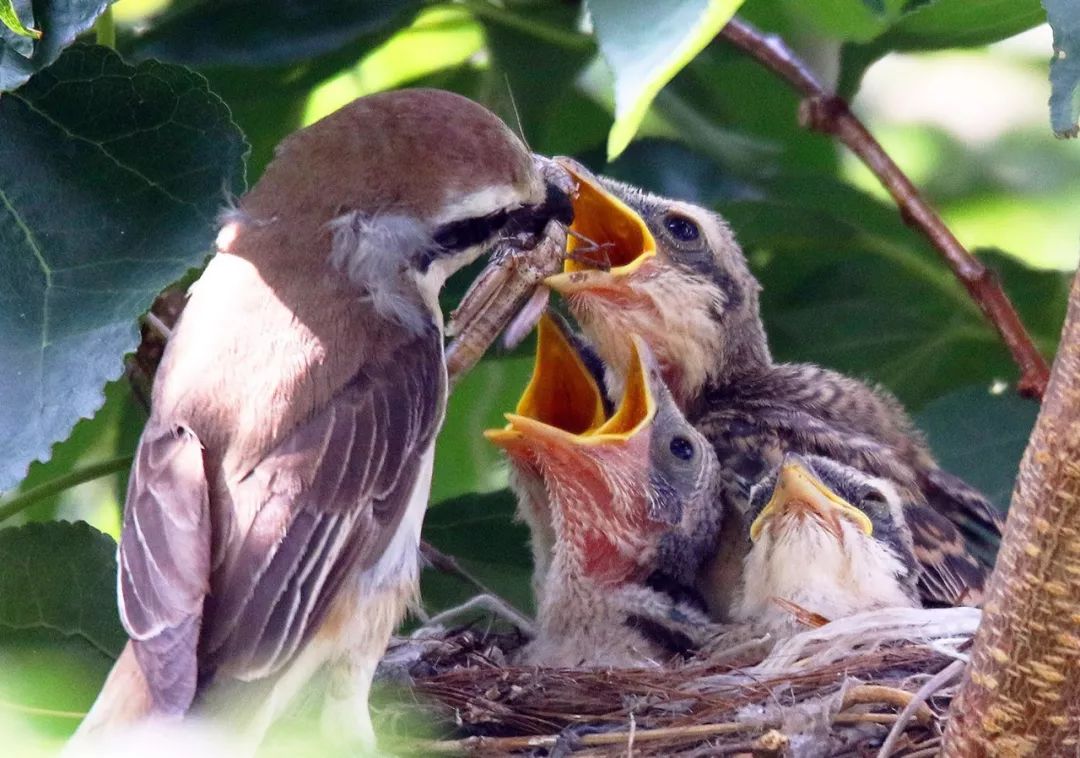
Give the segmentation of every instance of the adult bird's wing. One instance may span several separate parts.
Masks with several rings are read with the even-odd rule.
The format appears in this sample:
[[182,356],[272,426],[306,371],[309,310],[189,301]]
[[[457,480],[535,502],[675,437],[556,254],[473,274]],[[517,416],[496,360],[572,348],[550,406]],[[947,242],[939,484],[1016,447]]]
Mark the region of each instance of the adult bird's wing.
[[144,431],[131,472],[119,550],[119,600],[121,619],[132,641],[134,653],[149,686],[155,709],[164,714],[179,714],[188,710],[197,688],[197,657],[199,629],[210,572],[210,543],[209,498],[200,442],[188,428],[164,426],[152,420]]
[[[204,677],[218,671],[244,681],[268,676],[287,664],[300,646],[316,631],[349,573],[373,567],[387,548],[414,497],[427,501],[428,490],[415,492],[419,478],[431,461],[433,442],[443,415],[446,385],[441,336],[433,327],[402,346],[374,372],[357,374],[325,407],[297,429],[255,466],[232,492],[237,512],[256,513],[248,529],[231,539],[212,579],[216,594],[207,599],[200,664]],[[388,561],[416,560],[411,556],[386,556]]]
[[[231,489],[233,512],[222,555],[210,559],[210,530],[205,478],[200,478],[201,490],[176,492],[152,486],[167,470],[138,479],[138,462],[132,486],[142,493],[137,499],[129,495],[129,514],[121,543],[121,598],[125,625],[136,643],[136,651],[156,703],[167,712],[183,713],[190,705],[198,687],[219,670],[241,679],[256,679],[281,669],[319,626],[349,571],[375,566],[399,526],[425,466],[442,417],[446,386],[440,334],[433,327],[402,346],[375,371],[358,373],[325,406],[291,432]],[[188,432],[175,456],[174,469],[200,451],[198,441]],[[242,528],[239,514],[253,514]],[[179,514],[190,516],[178,527]]]

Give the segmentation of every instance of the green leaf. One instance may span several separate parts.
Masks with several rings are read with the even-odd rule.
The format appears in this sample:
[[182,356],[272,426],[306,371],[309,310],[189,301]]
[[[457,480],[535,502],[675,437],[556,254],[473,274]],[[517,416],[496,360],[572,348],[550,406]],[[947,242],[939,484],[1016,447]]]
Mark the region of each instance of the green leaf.
[[[875,61],[892,51],[922,51],[990,44],[1012,36],[1044,22],[1046,17],[1038,0],[932,0],[917,6],[886,31],[865,44],[846,45],[843,49],[840,94],[850,95],[855,91],[863,73]],[[1067,5],[1071,0],[1063,0]]]
[[1010,392],[992,393],[987,386],[973,386],[956,390],[928,404],[916,417],[917,426],[925,433],[935,455],[944,469],[961,477],[984,493],[1003,511],[1008,507],[1018,467],[1039,410],[1038,404]]
[[21,89],[0,99],[0,276],[0,471],[0,492],[19,482],[31,460],[47,458],[51,444],[66,437],[78,418],[91,415],[103,403],[102,386],[122,373],[122,356],[137,345],[136,320],[163,287],[203,260],[212,245],[215,216],[228,191],[242,190],[245,143],[221,100],[207,90],[205,79],[185,69],[156,62],[130,66],[106,48],[77,45]]
[[116,658],[127,639],[120,624],[115,598],[116,569],[114,540],[82,522],[47,522],[0,530],[0,564],[5,568],[0,574],[0,629],[16,637],[20,634],[47,631],[78,639],[108,658]]
[[891,26],[903,15],[907,0],[864,0],[858,3],[851,0],[817,0],[813,4],[795,0],[785,0],[784,6],[793,18],[801,21],[801,26],[811,28],[830,38],[845,41],[866,42],[881,34]]
[[484,359],[455,386],[449,399],[445,424],[437,440],[435,471],[431,500],[435,502],[472,492],[493,490],[506,486],[506,469],[503,458],[498,449],[483,437],[484,429],[501,427],[506,423],[502,414],[513,411],[532,371],[533,359],[531,354],[502,360]]
[[615,77],[615,121],[609,134],[608,157],[612,160],[626,148],[660,89],[710,42],[741,6],[743,0],[588,0],[587,5],[592,17],[601,51]]
[[22,23],[13,4],[13,0],[0,0],[0,21],[11,31],[21,36],[33,39],[40,39],[43,34],[40,30],[29,28]]
[[365,37],[382,37],[407,24],[422,5],[418,0],[382,0],[372,3],[353,0],[332,0],[316,3],[287,0],[202,0],[198,2],[179,4],[158,18],[148,33],[135,42],[134,52],[141,57],[153,57],[194,66],[275,66],[308,60],[343,48]]
[[[884,383],[914,409],[960,385],[1015,379],[1016,369],[1002,343],[965,292],[926,241],[902,224],[898,212],[852,189],[818,177],[789,177],[759,185],[757,196],[720,205],[751,257],[763,282],[762,307],[774,353],[782,360],[812,362]],[[1022,314],[1036,313],[1034,336],[1044,350],[1052,349],[1058,337],[1065,299],[1061,273],[1033,271],[1016,262],[990,255],[983,259],[1003,274],[1005,290],[1014,294]]]
[[[515,496],[508,490],[485,494],[473,493],[442,502],[430,508],[425,518],[424,537],[441,551],[456,558],[463,568],[493,591],[520,609],[531,608],[531,554],[528,547],[528,528],[513,519],[516,508]],[[435,610],[455,605],[476,594],[477,590],[458,579],[427,570],[424,576],[423,596],[426,606]]]
[[1052,89],[1050,101],[1050,116],[1052,129],[1057,137],[1077,137],[1080,132],[1078,117],[1080,113],[1080,95],[1077,90],[1080,85],[1080,5],[1074,0],[1043,0],[1049,22],[1053,30],[1054,55],[1050,67],[1050,78]]
[[54,62],[65,48],[72,44],[78,35],[90,29],[96,19],[112,0],[40,0],[31,14],[29,0],[16,0],[13,6],[19,17],[33,20],[33,26],[41,31],[41,38],[32,46],[32,55],[25,38],[12,32],[5,26],[0,26],[0,92],[11,91],[26,82],[33,73],[42,69]]

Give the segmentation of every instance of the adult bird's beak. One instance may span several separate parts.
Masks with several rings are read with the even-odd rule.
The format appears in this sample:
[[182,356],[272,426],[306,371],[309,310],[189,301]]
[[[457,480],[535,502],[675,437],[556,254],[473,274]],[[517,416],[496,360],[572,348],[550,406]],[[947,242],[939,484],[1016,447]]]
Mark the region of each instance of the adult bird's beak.
[[771,498],[750,527],[750,539],[756,542],[766,526],[775,519],[797,516],[807,516],[813,518],[838,539],[843,539],[839,518],[843,517],[853,521],[867,536],[873,533],[872,522],[863,512],[836,494],[817,477],[803,459],[797,455],[788,453],[783,460]]
[[604,188],[591,173],[576,161],[562,157],[554,159],[576,181],[576,188],[571,197],[574,213],[563,271],[544,280],[548,287],[564,295],[570,295],[586,291],[603,291],[610,296],[628,292],[628,282],[642,271],[656,254],[656,242],[640,215]]

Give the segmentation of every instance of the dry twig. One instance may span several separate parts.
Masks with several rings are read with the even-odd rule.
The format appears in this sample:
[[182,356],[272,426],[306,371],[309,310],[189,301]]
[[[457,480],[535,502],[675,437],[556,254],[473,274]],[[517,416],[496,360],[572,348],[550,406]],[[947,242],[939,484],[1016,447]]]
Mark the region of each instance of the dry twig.
[[846,101],[825,89],[817,80],[803,61],[777,36],[764,34],[743,19],[735,18],[721,31],[720,36],[776,74],[805,98],[800,109],[800,122],[807,128],[833,135],[854,152],[875,175],[895,200],[906,223],[920,231],[939,252],[1001,337],[1022,372],[1016,389],[1024,395],[1041,399],[1049,378],[1049,366],[1029,336],[1014,307],[992,271],[965,249],[911,182],[862,123],[851,111]]

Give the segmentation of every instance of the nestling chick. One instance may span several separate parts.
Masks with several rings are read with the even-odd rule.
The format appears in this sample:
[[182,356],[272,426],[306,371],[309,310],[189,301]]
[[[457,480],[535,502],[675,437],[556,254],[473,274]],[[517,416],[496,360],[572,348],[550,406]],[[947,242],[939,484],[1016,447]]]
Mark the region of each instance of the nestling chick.
[[745,559],[742,584],[733,616],[738,621],[750,622],[778,636],[798,631],[801,626],[784,603],[831,620],[876,608],[920,605],[915,584],[919,571],[899,494],[891,483],[819,456],[802,457],[789,452],[778,469],[754,486],[751,494],[749,535],[754,545]]
[[200,278],[165,350],[154,386],[152,409],[133,463],[119,548],[119,606],[130,640],[79,732],[86,733],[152,717],[179,719],[194,709],[212,716],[237,708],[253,746],[316,671],[330,664],[338,674],[323,714],[330,735],[367,746],[374,740],[366,702],[374,668],[417,586],[419,534],[430,486],[436,436],[443,420],[447,388],[439,292],[446,278],[481,254],[502,234],[537,233],[569,207],[542,179],[532,155],[499,119],[477,104],[452,93],[417,89],[363,97],[282,141],[264,175],[224,218],[216,254]]
[[[574,435],[584,435],[595,431],[610,417],[612,409],[601,390],[601,365],[558,315],[545,314],[539,321],[537,331],[537,349],[533,373],[515,409],[516,416],[534,420]],[[514,445],[506,449],[511,452],[509,472],[510,485],[517,498],[517,517],[529,527],[534,570],[532,580],[534,596],[539,602],[551,560],[555,535],[547,492],[536,453],[528,445]],[[518,435],[510,424],[505,429],[488,431],[484,434],[498,445],[507,440],[517,441]]]
[[[585,428],[578,434],[527,416],[508,414],[508,428],[487,433],[515,462],[522,461],[542,478],[554,535],[551,558],[539,599],[537,636],[523,654],[529,663],[553,666],[633,666],[667,658],[692,644],[692,632],[707,623],[703,614],[682,599],[648,584],[653,575],[685,562],[695,574],[700,544],[711,544],[718,516],[710,509],[715,493],[717,466],[708,442],[682,418],[644,346],[634,342],[632,366],[622,398],[613,415],[597,427],[585,422],[591,415],[552,415],[552,420],[579,419]],[[566,368],[581,371],[581,365],[571,361]],[[595,399],[586,391],[586,408]],[[570,381],[563,386],[586,386]]]
[[986,534],[1000,533],[1000,520],[984,496],[938,467],[904,410],[892,396],[849,377],[811,365],[773,363],[759,312],[758,285],[729,229],[719,216],[697,206],[649,194],[624,184],[594,176],[573,161],[559,159],[578,180],[573,231],[578,237],[563,273],[547,279],[548,286],[564,294],[572,312],[608,367],[609,386],[618,387],[626,365],[627,333],[639,334],[650,344],[686,416],[712,442],[723,470],[725,511],[728,515],[717,556],[701,582],[714,616],[725,618],[733,599],[724,589],[737,586],[748,544],[745,512],[750,488],[789,452],[823,456],[895,483],[905,505],[904,514],[921,567],[920,592],[928,606],[979,602],[990,567],[975,558],[993,550]]

